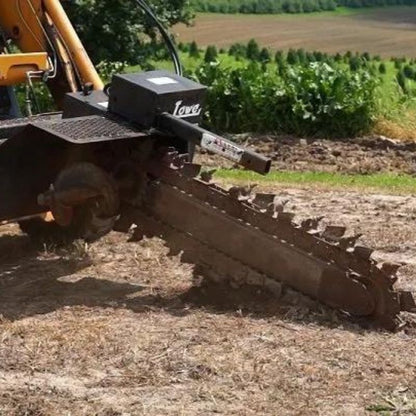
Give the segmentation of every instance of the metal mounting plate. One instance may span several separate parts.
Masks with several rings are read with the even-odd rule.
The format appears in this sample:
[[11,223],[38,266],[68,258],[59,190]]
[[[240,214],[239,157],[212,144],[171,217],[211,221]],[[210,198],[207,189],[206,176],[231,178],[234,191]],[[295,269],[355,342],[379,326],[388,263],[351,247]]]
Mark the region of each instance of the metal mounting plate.
[[139,130],[125,122],[113,120],[106,117],[98,116],[89,116],[87,117],[81,117],[57,120],[43,121],[36,121],[29,124],[32,126],[71,143],[79,144],[137,138],[147,136],[148,134]]

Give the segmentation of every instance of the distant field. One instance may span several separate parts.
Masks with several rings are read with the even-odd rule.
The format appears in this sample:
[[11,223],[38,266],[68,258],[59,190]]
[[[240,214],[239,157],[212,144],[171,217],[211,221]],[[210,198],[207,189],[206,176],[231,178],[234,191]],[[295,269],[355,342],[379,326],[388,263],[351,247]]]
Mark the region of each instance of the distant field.
[[335,12],[327,12],[304,15],[241,15],[201,14],[197,16],[194,26],[188,28],[183,25],[176,26],[175,31],[179,36],[179,41],[186,42],[195,40],[201,46],[212,44],[222,47],[226,47],[236,42],[246,42],[251,38],[255,38],[261,45],[276,49],[302,48],[316,50],[331,53],[351,51],[365,51],[385,57],[398,56],[416,57],[416,7],[391,7],[389,8],[360,10],[343,13]]

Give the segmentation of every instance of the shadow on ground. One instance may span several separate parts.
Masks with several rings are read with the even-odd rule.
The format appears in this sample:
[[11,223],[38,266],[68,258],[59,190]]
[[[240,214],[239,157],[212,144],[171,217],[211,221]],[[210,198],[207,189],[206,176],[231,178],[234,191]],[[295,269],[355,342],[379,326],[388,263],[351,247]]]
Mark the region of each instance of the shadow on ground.
[[148,291],[149,287],[83,276],[92,262],[88,257],[80,258],[63,257],[56,255],[45,256],[39,254],[39,247],[34,246],[27,237],[19,235],[2,235],[0,239],[0,317],[13,321],[40,314],[46,314],[68,306],[78,306],[128,309],[136,313],[141,313],[156,309],[161,309],[175,316],[184,316],[196,309],[218,314],[230,313],[260,319],[271,318],[298,323],[315,323],[327,327],[338,327],[342,321],[347,330],[357,331],[357,325],[351,325],[339,314],[305,297],[288,292],[278,301],[273,294],[251,286],[235,289],[226,284],[210,283],[206,281],[200,286],[193,286],[181,292],[162,287],[160,291]]

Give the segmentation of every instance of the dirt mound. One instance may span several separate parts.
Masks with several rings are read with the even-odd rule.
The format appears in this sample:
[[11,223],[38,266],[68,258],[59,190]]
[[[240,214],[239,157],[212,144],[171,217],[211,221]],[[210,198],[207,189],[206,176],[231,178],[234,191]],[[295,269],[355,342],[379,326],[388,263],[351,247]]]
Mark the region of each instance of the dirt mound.
[[[270,157],[273,161],[273,169],[287,171],[317,171],[365,174],[383,172],[405,173],[412,175],[416,174],[416,143],[401,143],[382,137],[371,137],[342,140],[303,139],[279,136],[267,136],[237,135],[230,138],[243,143],[254,150]],[[223,161],[216,157],[203,154],[201,159],[205,165],[231,167],[232,165]]]

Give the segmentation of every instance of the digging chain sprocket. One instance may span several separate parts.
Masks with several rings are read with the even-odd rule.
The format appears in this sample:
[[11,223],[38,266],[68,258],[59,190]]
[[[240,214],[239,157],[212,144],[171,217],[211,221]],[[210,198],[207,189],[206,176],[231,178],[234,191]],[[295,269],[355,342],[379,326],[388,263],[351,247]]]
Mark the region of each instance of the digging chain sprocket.
[[173,255],[182,253],[182,261],[194,264],[207,277],[216,281],[228,281],[238,285],[248,284],[262,286],[279,293],[281,284],[286,285],[350,315],[374,321],[381,327],[391,330],[397,329],[402,323],[400,311],[416,312],[416,306],[411,293],[394,290],[399,265],[388,263],[379,264],[371,258],[372,250],[355,244],[359,236],[345,237],[345,227],[331,226],[322,231],[318,230],[320,219],[308,219],[297,225],[293,222],[294,214],[286,212],[275,196],[270,194],[253,194],[236,187],[226,190],[210,182],[209,173],[200,173],[201,166],[187,163],[177,157],[167,162],[153,161],[146,170],[152,179],[148,182],[146,200],[139,208],[133,204],[125,206],[119,227],[126,229],[132,224],[137,224],[136,239],[145,236],[157,236],[165,240]]

